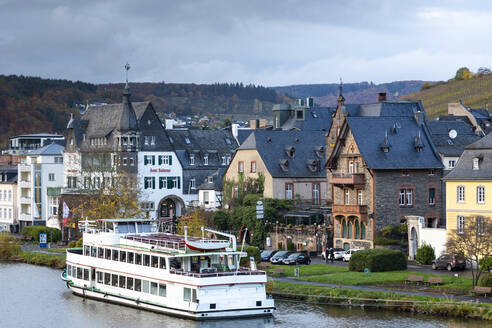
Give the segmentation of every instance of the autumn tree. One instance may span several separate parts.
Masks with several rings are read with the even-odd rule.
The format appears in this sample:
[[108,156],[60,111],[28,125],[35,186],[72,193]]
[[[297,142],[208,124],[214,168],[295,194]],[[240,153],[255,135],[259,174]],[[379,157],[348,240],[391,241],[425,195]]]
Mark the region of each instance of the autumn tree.
[[180,218],[177,227],[177,233],[183,235],[184,233],[184,227],[187,226],[188,228],[188,236],[201,237],[202,233],[201,231],[201,227],[212,227],[213,225],[212,218],[213,212],[207,211],[201,208],[197,208],[192,210],[191,215],[186,215]]
[[489,269],[479,264],[481,259],[485,258],[492,253],[492,226],[490,217],[476,216],[471,216],[469,217],[464,217],[464,224],[458,227],[458,230],[455,230],[448,234],[447,251],[450,253],[463,255],[467,261],[471,264],[473,286],[477,285],[483,271]]
[[455,77],[456,80],[465,80],[472,79],[473,77],[473,73],[466,67],[462,67],[457,70]]

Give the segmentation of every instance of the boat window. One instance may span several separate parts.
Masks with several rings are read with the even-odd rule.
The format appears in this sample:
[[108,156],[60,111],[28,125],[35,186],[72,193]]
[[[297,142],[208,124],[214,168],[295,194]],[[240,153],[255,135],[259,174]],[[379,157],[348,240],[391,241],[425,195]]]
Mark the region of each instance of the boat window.
[[158,284],[155,282],[151,282],[151,294],[156,295],[157,295],[158,291]]
[[119,251],[117,250],[112,250],[112,260],[114,261],[118,261],[118,255]]
[[142,280],[142,292],[147,293],[149,293],[149,281],[145,280]]
[[77,268],[77,277],[78,279],[82,279],[82,268],[78,267]]
[[179,269],[177,270],[181,269],[181,258],[171,258],[170,261],[170,268],[173,269]]
[[136,233],[136,228],[134,223],[132,223],[128,225],[128,233]]
[[191,289],[186,287],[184,287],[183,300],[189,302],[191,301]]
[[152,256],[151,259],[151,266],[155,268],[158,268],[159,257],[157,256]]
[[107,231],[113,231],[113,223],[111,222],[106,222],[106,227]]
[[164,297],[166,297],[166,285],[164,284],[159,284],[159,296]]
[[120,261],[122,262],[126,262],[126,252],[124,251],[120,251]]
[[67,265],[67,276],[71,276],[71,265]]
[[111,277],[112,276],[108,273],[104,273],[104,284],[106,285],[110,285]]
[[89,281],[89,271],[88,269],[84,269],[83,274],[83,279]]
[[112,274],[112,282],[111,280],[112,284],[111,285],[115,287],[119,286],[118,285],[118,275],[114,274]]
[[111,249],[105,249],[105,259],[106,259],[110,260],[111,258]]
[[84,255],[86,256],[90,256],[90,246],[84,246]]
[[102,284],[103,282],[103,272],[98,271],[97,274],[97,282]]
[[126,286],[126,277],[124,276],[119,276],[119,287],[121,288],[125,288]]
[[144,254],[144,264],[142,265],[146,266],[150,266],[150,255],[146,254]]
[[128,263],[129,263],[133,264],[134,262],[134,253],[132,252],[128,252],[128,257],[127,255],[128,259]]
[[128,223],[126,222],[120,222],[119,224],[118,222],[117,231],[119,233],[127,233],[129,232]]
[[129,277],[127,277],[127,281],[126,288],[132,290],[133,290],[133,278]]
[[100,258],[104,258],[104,248],[100,248],[102,247],[98,248],[98,257]]
[[141,280],[139,279],[135,279],[135,289],[133,290],[140,292],[141,290]]
[[136,253],[135,256],[135,264],[140,265],[142,264],[142,254]]
[[197,291],[196,289],[192,289],[192,302],[196,303],[197,301]]
[[92,257],[96,257],[97,255],[97,247],[91,247],[91,255]]
[[140,222],[138,222],[136,223],[137,227],[137,231],[138,233],[142,233],[143,231],[143,224]]
[[166,268],[166,258],[164,257],[160,257],[159,264],[159,268],[164,269]]

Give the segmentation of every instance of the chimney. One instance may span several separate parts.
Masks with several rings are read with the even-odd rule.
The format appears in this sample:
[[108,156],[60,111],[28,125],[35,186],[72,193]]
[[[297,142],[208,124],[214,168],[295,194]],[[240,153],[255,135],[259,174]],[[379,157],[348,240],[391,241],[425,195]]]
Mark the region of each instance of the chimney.
[[378,102],[382,102],[387,100],[386,96],[386,92],[379,92],[378,95]]

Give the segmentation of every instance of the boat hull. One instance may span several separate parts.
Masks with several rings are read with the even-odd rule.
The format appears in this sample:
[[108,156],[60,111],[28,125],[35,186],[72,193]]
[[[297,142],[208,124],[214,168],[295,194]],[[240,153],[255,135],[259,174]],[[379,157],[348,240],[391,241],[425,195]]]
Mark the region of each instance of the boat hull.
[[102,291],[90,289],[83,287],[79,287],[69,283],[66,285],[71,289],[74,294],[82,297],[131,307],[169,315],[195,320],[228,319],[235,318],[258,317],[265,317],[272,316],[275,307],[262,307],[246,309],[233,309],[223,310],[201,311],[192,311],[184,310],[163,306],[148,302],[119,295],[108,294]]

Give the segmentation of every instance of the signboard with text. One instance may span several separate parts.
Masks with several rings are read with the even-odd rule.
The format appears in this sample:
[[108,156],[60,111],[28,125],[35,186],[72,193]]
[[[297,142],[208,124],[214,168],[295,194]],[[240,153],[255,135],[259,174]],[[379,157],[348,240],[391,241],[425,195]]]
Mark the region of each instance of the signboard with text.
[[39,242],[40,244],[39,243],[40,248],[46,248],[47,246],[47,233],[40,233],[39,236]]

